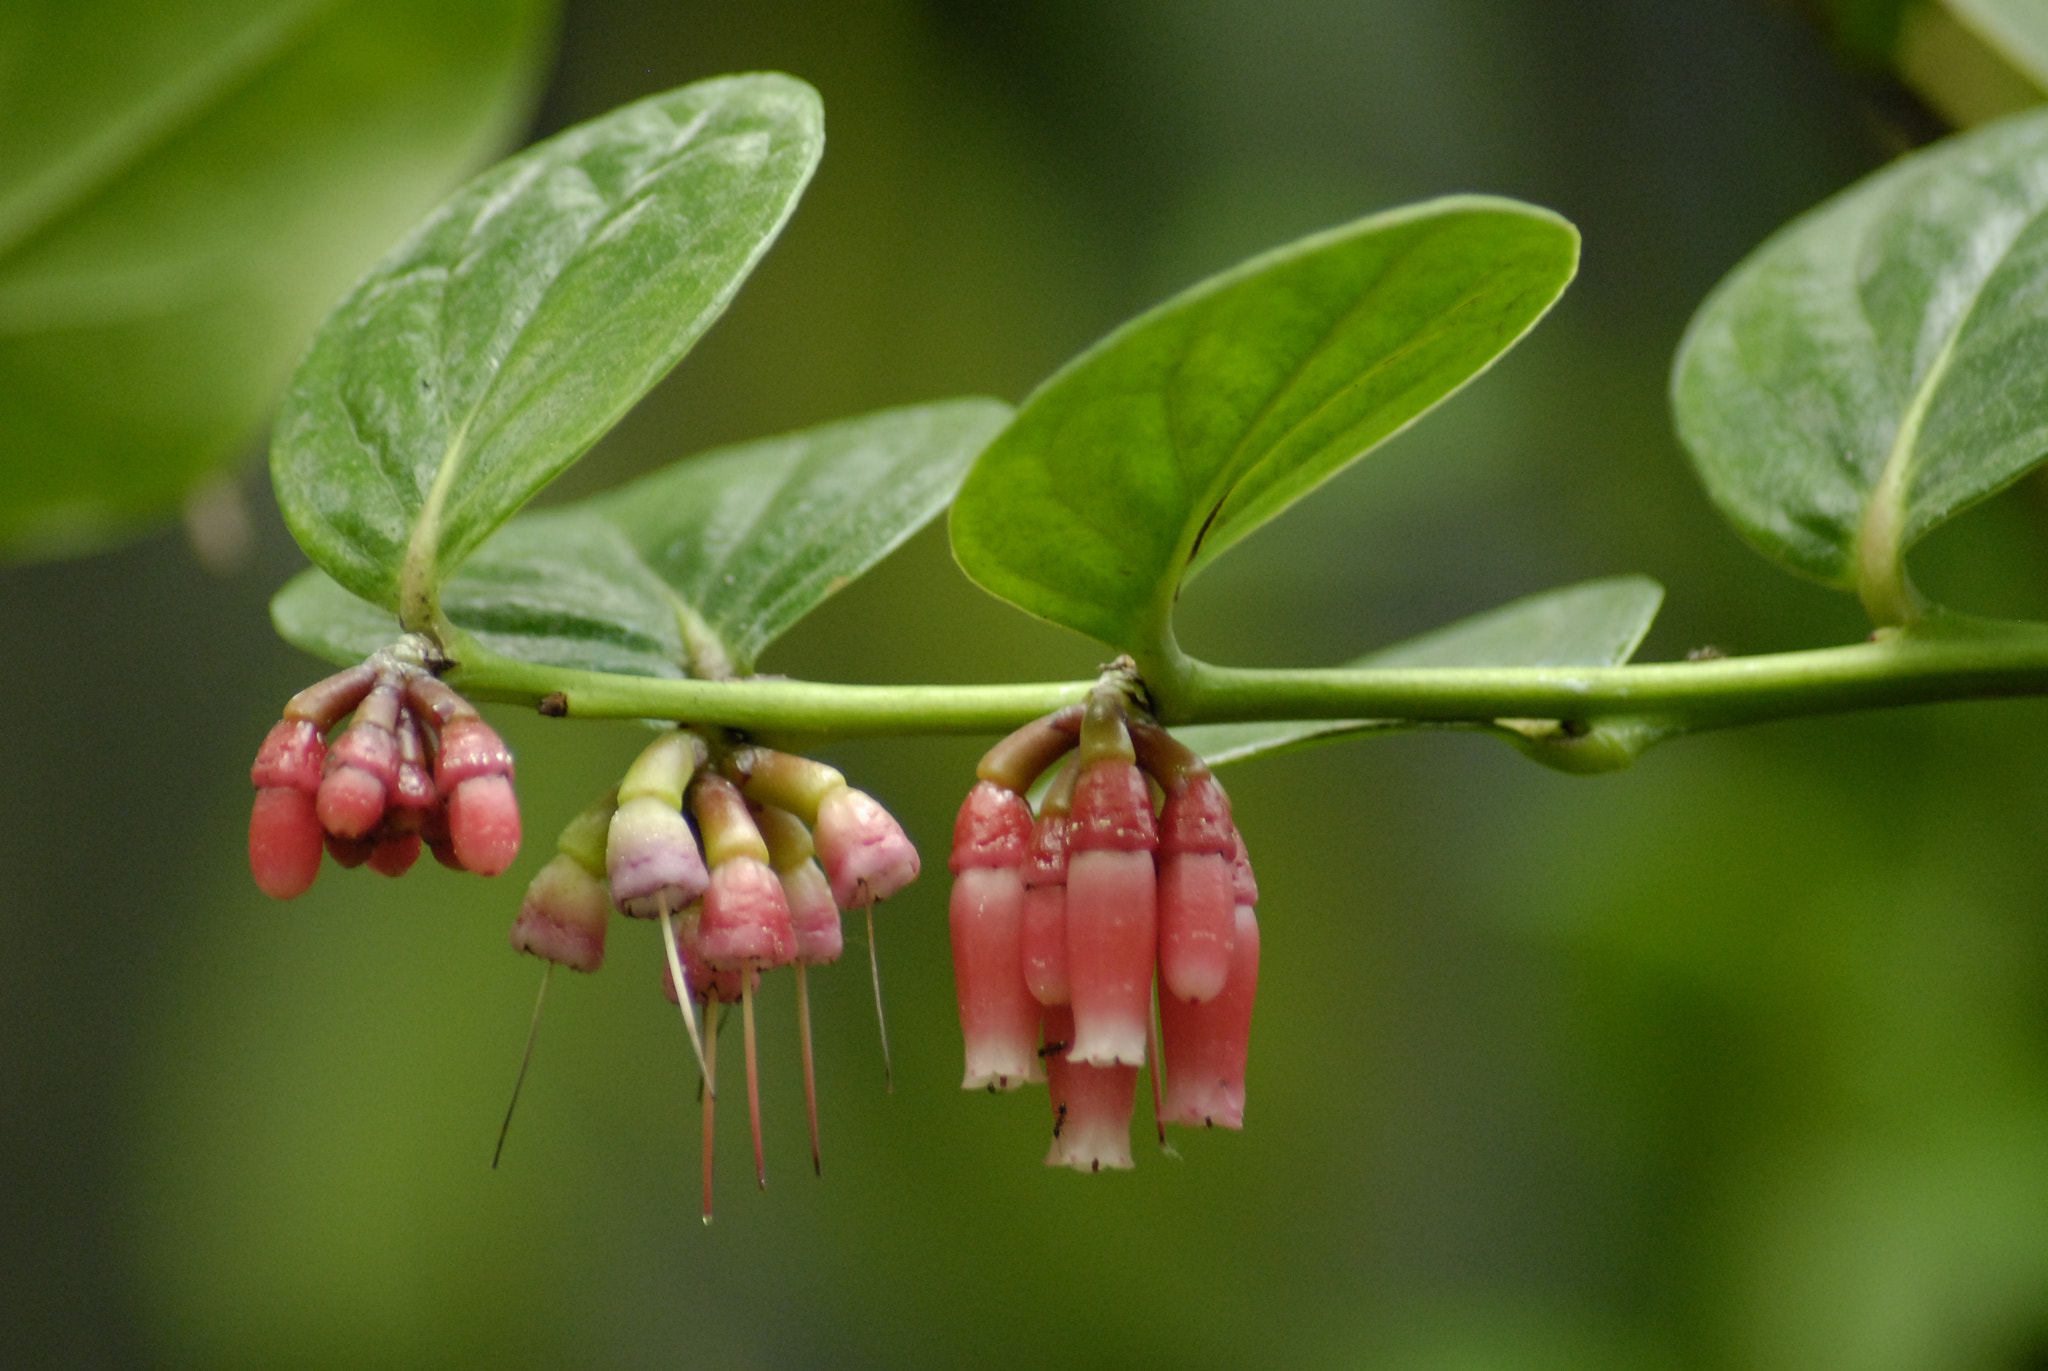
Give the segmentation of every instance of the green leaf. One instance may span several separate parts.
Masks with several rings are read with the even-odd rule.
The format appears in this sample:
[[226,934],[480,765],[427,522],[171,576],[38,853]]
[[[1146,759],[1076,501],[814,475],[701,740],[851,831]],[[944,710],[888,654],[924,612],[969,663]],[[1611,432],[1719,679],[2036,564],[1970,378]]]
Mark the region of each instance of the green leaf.
[[[1531,596],[1365,656],[1345,665],[1362,668],[1611,666],[1628,662],[1663,603],[1663,588],[1644,576],[1626,575],[1582,583]],[[1173,731],[1213,766],[1406,725],[1383,720],[1287,722],[1192,726]]]
[[760,73],[697,83],[623,108],[511,158],[465,187],[359,283],[322,328],[293,382],[278,420],[272,450],[273,483],[290,528],[310,557],[352,593],[398,611],[412,628],[431,626],[441,581],[499,525],[595,442],[717,319],[792,211],[822,152],[822,115],[815,91],[790,77]]
[[1549,212],[1506,200],[1458,196],[1382,214],[1301,240],[1199,284],[1110,334],[1042,385],[973,470],[950,517],[954,554],[969,575],[990,591],[1034,613],[1142,656],[1160,645],[1180,584],[1227,548],[1480,373],[1546,311],[1575,272],[1578,239],[1570,225]]
[[[497,655],[545,665],[669,677],[751,672],[759,653],[811,609],[861,575],[945,508],[973,459],[1010,416],[1009,407],[995,400],[965,399],[892,410],[692,457],[581,502],[518,516],[489,538],[443,587],[442,609],[452,624]],[[337,663],[355,662],[395,639],[401,630],[393,614],[357,598],[316,568],[293,579],[272,602],[273,621],[286,640]]]
[[1674,365],[1673,402],[1679,431],[1717,505],[1762,552],[1793,569],[1861,595],[1880,622],[1906,619],[1914,612],[1901,561],[1907,547],[1943,521],[2015,480],[2048,456],[2048,111],[1991,124],[1899,162],[1822,205],[1779,232],[1716,288],[1691,323]]
[[0,425],[9,453],[0,466],[0,559],[86,553],[146,530],[248,452],[321,315],[383,248],[512,135],[530,108],[556,15],[552,0],[13,0],[0,15],[0,321]]
[[1957,19],[1997,51],[2015,69],[2027,77],[2035,86],[2048,91],[2048,7],[2039,0],[1944,0]]

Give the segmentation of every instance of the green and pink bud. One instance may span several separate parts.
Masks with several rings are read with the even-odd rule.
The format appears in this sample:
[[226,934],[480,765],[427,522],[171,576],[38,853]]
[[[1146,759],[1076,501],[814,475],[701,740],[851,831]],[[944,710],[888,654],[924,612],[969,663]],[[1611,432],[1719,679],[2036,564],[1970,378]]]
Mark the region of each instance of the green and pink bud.
[[557,855],[533,878],[508,936],[512,948],[585,973],[595,972],[603,965],[610,901],[603,879],[606,835],[615,806],[615,796],[607,795],[594,802],[567,825],[557,840]]
[[685,730],[666,733],[647,747],[629,769],[618,791],[618,807],[610,821],[605,860],[613,900],[621,911],[632,917],[655,918],[665,909],[677,913],[699,900],[710,880],[696,838],[681,810],[684,791],[704,758],[701,740]]
[[886,899],[914,880],[920,867],[917,851],[899,825],[873,797],[847,786],[840,771],[813,760],[763,747],[751,746],[735,749],[722,760],[725,770],[749,800],[789,811],[811,828],[816,855],[826,875],[835,902],[843,909]]
[[690,801],[702,834],[711,877],[703,895],[697,938],[699,949],[706,962],[716,969],[766,969],[788,965],[796,956],[795,934],[782,884],[768,863],[768,850],[738,788],[716,772],[699,775],[691,788]]
[[799,964],[818,965],[831,964],[842,955],[844,946],[841,914],[825,876],[814,855],[813,842],[808,828],[793,813],[771,806],[749,806],[769,851],[770,864],[782,884],[795,940],[795,959]]
[[955,877],[948,907],[958,1006],[965,1045],[964,1089],[1006,1090],[1041,1079],[1037,1054],[1040,1007],[1025,982],[1020,938],[1025,895],[1023,874],[1033,829],[1029,807],[1015,791],[983,779],[968,793],[957,818],[949,865]]

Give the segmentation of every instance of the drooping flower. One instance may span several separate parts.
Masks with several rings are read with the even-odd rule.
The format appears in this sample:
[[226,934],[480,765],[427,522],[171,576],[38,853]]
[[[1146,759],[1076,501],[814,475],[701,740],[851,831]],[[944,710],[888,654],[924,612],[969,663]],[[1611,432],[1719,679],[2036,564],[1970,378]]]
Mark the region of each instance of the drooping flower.
[[1024,868],[1032,833],[1032,817],[1023,797],[1008,788],[983,779],[970,790],[957,818],[949,865],[955,877],[948,906],[957,1000],[965,1045],[964,1089],[1006,1090],[1043,1079],[1037,1054],[1040,1007],[1025,982],[1020,938],[1024,899]]

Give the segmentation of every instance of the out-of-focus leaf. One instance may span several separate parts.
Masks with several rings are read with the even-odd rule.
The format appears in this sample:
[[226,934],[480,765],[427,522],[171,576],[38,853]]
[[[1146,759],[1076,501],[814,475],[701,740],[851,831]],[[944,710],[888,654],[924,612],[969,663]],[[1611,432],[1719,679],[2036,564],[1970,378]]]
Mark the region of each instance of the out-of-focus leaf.
[[2010,483],[2048,456],[2048,112],[1995,123],[1903,160],[1822,205],[1778,233],[1723,281],[1695,316],[1674,362],[1673,401],[1679,430],[1715,502],[1760,551],[1794,569],[1873,599],[1907,547],[1952,515]]
[[246,453],[322,313],[386,245],[513,132],[530,107],[556,15],[553,0],[14,0],[0,17],[0,349],[0,426],[9,448],[0,468],[0,559],[71,555],[104,547],[173,514],[191,490]]
[[815,91],[787,76],[760,74],[709,80],[641,101],[557,136],[495,167],[455,195],[356,286],[321,329],[293,381],[275,429],[272,480],[290,528],[313,561],[356,595],[397,610],[415,627],[430,622],[441,581],[498,526],[609,429],[718,317],[793,210],[823,148],[822,113]]
[[1301,240],[1201,283],[1112,333],[1042,385],[972,471],[950,518],[954,553],[969,576],[1027,611],[1139,653],[1155,646],[1184,578],[1480,373],[1546,311],[1575,272],[1578,238],[1569,224],[1547,211],[1505,200],[1460,196],[1396,210]]
[[[1626,575],[1582,583],[1528,597],[1367,655],[1346,665],[1362,668],[1608,666],[1627,662],[1656,616],[1663,598],[1663,588],[1645,576]],[[1214,766],[1393,727],[1387,720],[1284,722],[1193,726],[1174,730],[1175,735]]]
[[[657,676],[750,672],[760,651],[825,599],[855,579],[944,509],[974,457],[1010,415],[1009,407],[996,400],[967,399],[896,409],[693,457],[575,504],[518,516],[490,537],[443,587],[442,608],[451,622],[498,655],[547,665]],[[340,664],[360,660],[400,634],[396,616],[349,593],[315,568],[290,581],[272,602],[279,634],[298,646]]]
[[2034,85],[2048,92],[2048,5],[2038,0],[1943,0],[1961,22],[1996,50],[2011,66],[2029,78]]

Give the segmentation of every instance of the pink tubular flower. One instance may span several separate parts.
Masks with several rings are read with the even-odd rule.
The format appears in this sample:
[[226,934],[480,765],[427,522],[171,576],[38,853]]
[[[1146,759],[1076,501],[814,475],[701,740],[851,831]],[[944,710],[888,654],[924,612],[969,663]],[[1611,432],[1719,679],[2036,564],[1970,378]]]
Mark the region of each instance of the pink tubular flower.
[[1077,769],[1069,765],[1056,780],[1044,800],[1034,827],[1025,873],[1025,891],[1020,930],[1020,948],[1026,985],[1040,1005],[1067,1005],[1071,1000],[1066,921],[1066,884],[1068,864],[1069,808]]
[[1040,1008],[1024,980],[1020,936],[1024,899],[1023,867],[1033,829],[1029,808],[1016,792],[983,780],[970,790],[957,819],[949,865],[955,876],[948,908],[957,997],[965,1045],[964,1089],[1005,1090],[1042,1079],[1036,1051]]
[[1145,1060],[1157,934],[1154,853],[1157,835],[1145,779],[1136,767],[1119,695],[1100,689],[1089,698],[1081,745],[1081,770],[1072,807],[1066,897],[1068,968],[1075,1027],[1070,1059],[1095,1066],[1140,1066]]
[[1230,969],[1220,994],[1205,1003],[1188,1003],[1169,996],[1160,1001],[1162,1050],[1167,1075],[1163,1117],[1169,1122],[1194,1126],[1242,1128],[1249,1033],[1255,998],[1259,960],[1259,933],[1254,911],[1258,890],[1240,837],[1233,869],[1234,933]]
[[1159,975],[1172,998],[1203,1003],[1221,992],[1231,968],[1236,911],[1231,876],[1237,841],[1227,796],[1205,768],[1169,790],[1160,816],[1159,881]]
[[1047,1077],[1054,1116],[1053,1138],[1044,1163],[1089,1173],[1133,1168],[1129,1131],[1135,1103],[1137,1070],[1131,1066],[1094,1066],[1071,1059],[1061,1048],[1073,1041],[1074,1023],[1070,1008],[1055,1005],[1043,1011]]

